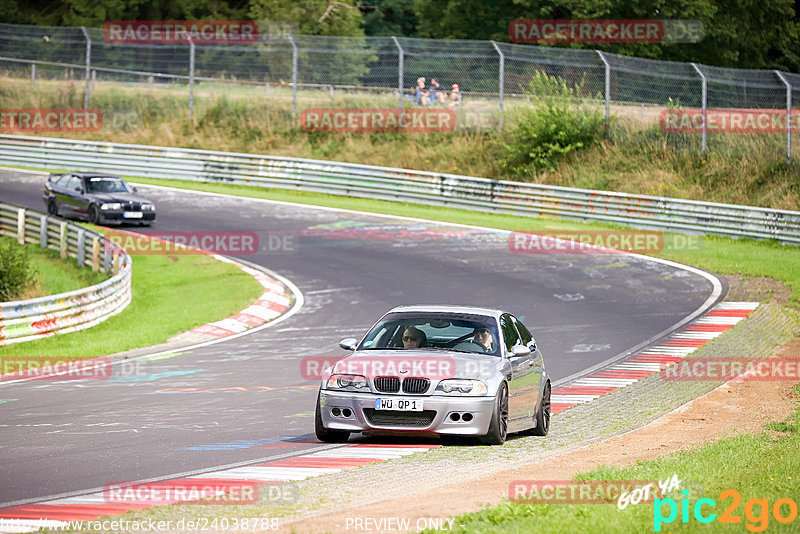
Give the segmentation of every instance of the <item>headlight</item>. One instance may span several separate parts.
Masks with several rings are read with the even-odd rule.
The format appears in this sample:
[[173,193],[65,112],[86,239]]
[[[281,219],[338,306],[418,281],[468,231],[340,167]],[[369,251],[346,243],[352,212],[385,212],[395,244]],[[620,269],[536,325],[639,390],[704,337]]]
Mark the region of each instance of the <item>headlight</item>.
[[105,203],[101,205],[101,210],[118,210],[122,208],[122,205],[119,203]]
[[341,374],[334,374],[328,379],[327,386],[328,389],[343,389],[350,388],[361,389],[367,387],[367,381],[365,377],[361,375]]
[[476,380],[458,379],[447,379],[440,382],[436,388],[436,392],[440,392],[445,394],[466,395],[485,395],[488,390],[484,382]]
[[145,211],[154,211],[155,209],[155,208],[154,204],[142,204],[142,210]]

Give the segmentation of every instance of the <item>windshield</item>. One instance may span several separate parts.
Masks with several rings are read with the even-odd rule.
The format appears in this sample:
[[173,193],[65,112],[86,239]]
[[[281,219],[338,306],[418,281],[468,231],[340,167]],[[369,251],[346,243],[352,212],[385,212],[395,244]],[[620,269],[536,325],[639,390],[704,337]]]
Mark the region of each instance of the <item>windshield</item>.
[[93,193],[118,192],[128,192],[125,182],[119,178],[113,177],[94,177],[87,179],[87,188],[88,192]]
[[499,355],[499,339],[495,320],[491,317],[465,314],[439,313],[394,313],[388,315],[370,330],[359,346],[360,350],[389,349],[437,348],[466,352],[485,353]]

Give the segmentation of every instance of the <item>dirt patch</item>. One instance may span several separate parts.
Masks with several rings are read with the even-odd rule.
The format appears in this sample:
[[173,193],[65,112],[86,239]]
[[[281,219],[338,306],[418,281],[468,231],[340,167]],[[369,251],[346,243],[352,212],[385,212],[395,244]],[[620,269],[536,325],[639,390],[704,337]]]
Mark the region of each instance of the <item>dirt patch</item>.
[[[756,433],[762,431],[764,422],[785,420],[794,410],[793,394],[791,382],[746,382],[732,381],[692,401],[645,426],[615,437],[539,462],[418,493],[411,498],[388,500],[287,524],[286,529],[297,533],[314,532],[350,532],[371,527],[379,530],[380,521],[392,521],[392,530],[397,532],[397,520],[407,521],[412,532],[429,520],[439,520],[477,510],[484,506],[495,506],[508,496],[509,483],[516,480],[568,480],[576,475],[602,465],[624,466],[707,444],[738,433]],[[777,352],[778,357],[800,356],[800,339],[795,339]],[[361,521],[362,529],[357,528],[357,520]]]
[[725,275],[729,285],[729,289],[727,294],[725,300],[730,301],[747,301],[770,302],[782,305],[786,305],[792,292],[790,288],[781,282],[770,278],[763,277],[736,275]]

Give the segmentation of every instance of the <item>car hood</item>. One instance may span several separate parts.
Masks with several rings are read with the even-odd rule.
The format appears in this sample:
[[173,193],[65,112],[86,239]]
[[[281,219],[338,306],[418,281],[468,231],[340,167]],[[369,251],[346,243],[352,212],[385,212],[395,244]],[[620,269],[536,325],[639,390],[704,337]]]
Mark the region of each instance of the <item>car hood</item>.
[[399,350],[359,350],[338,361],[333,368],[329,368],[329,373],[359,374],[372,378],[379,376],[426,377],[432,380],[440,380],[450,378],[478,379],[492,374],[502,367],[503,359],[497,356],[484,354],[439,350],[411,349]]
[[97,193],[88,193],[87,196],[98,201],[108,203],[113,202],[126,203],[130,202],[145,203],[150,203],[149,200],[137,194],[128,192],[99,192]]

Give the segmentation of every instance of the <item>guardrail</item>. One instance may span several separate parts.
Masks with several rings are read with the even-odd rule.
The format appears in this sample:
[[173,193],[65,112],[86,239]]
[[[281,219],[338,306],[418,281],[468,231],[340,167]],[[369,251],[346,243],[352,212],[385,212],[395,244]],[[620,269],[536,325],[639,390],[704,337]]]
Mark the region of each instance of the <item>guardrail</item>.
[[800,244],[800,212],[603,191],[572,188],[338,162],[202,150],[11,135],[0,135],[0,160],[9,164],[40,168],[106,172],[131,176],[246,185],[306,191],[452,207],[533,217],[551,216],[584,221],[606,221],[634,227],[694,234],[705,234],[779,240],[784,243]]
[[75,257],[79,266],[89,266],[95,271],[102,270],[113,274],[110,278],[96,285],[65,293],[27,300],[0,303],[0,346],[9,344],[29,341],[50,335],[66,333],[91,327],[120,312],[129,304],[131,297],[132,262],[126,251],[117,245],[103,239],[103,235],[58,218],[0,202],[0,235],[15,236],[20,244],[39,243],[39,247],[58,250],[62,258]]

